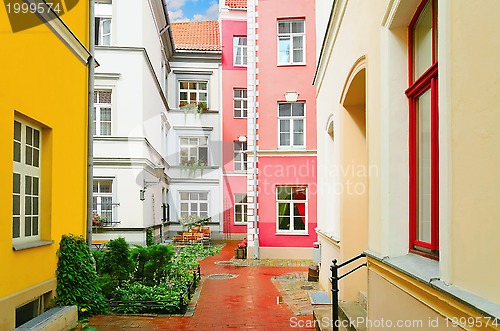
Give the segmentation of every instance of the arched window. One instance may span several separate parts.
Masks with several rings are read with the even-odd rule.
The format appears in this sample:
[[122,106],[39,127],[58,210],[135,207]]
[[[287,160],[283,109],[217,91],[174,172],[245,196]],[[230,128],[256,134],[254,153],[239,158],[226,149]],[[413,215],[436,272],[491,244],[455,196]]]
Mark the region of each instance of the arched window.
[[409,26],[409,86],[406,91],[409,101],[409,134],[410,190],[409,194],[410,228],[410,250],[415,250],[437,256],[439,248],[438,206],[439,208],[438,185],[439,176],[438,169],[438,118],[438,93],[437,30],[437,15],[438,11],[437,0],[424,0],[419,7]]

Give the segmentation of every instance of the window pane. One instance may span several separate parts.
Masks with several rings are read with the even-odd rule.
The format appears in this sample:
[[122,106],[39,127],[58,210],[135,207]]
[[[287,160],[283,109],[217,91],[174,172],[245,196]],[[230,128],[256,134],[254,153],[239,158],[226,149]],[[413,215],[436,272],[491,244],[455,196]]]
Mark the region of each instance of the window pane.
[[278,33],[289,33],[290,31],[290,26],[289,22],[278,22]]
[[290,103],[282,103],[278,105],[279,109],[279,116],[291,116],[292,112],[291,109],[292,107]]
[[30,165],[32,165],[32,148],[28,147],[26,147],[25,150],[25,164]]
[[431,120],[430,115],[431,105],[430,90],[428,90],[416,100],[418,125],[417,132],[418,136],[417,141],[417,155],[418,159],[417,182],[418,201],[417,218],[417,240],[430,243],[431,239]]
[[20,215],[20,196],[18,195],[14,195],[13,198],[13,215]]
[[16,121],[14,121],[14,139],[18,141],[21,141],[21,123]]
[[31,217],[25,217],[25,236],[31,236]]
[[207,89],[207,83],[205,82],[202,82],[198,83],[198,89],[201,90],[206,91]]
[[290,216],[290,212],[289,207],[290,209],[290,204],[288,203],[278,203],[278,215],[281,216]]
[[108,136],[111,135],[111,123],[101,123],[101,127],[100,134],[104,136]]
[[279,40],[279,61],[277,61],[281,64],[285,64],[290,63],[290,39],[287,37],[280,37]]
[[293,21],[292,24],[292,32],[295,33],[303,33],[304,31],[304,21]]
[[198,193],[190,193],[189,196],[190,194],[190,199],[191,201],[196,200],[198,200]]
[[40,147],[40,131],[35,129],[34,130],[34,146],[38,148]]
[[414,52],[413,50],[414,62],[414,81],[427,70],[432,64],[432,10],[431,5],[432,1],[430,0],[420,15],[413,29],[413,44]]
[[32,229],[33,235],[38,235],[38,217],[33,217],[33,225],[32,223],[33,228]]
[[13,217],[13,238],[19,238],[20,236],[20,217]]
[[99,182],[100,184],[100,193],[111,193],[112,191],[112,181],[110,180],[103,180]]
[[101,121],[111,121],[111,108],[101,108]]
[[278,226],[279,230],[290,230],[290,218],[288,217],[279,217],[279,224]]
[[292,103],[292,116],[304,116],[304,109],[305,104],[303,103]]
[[277,194],[278,200],[291,200],[292,187],[283,186],[279,186],[278,188],[277,186]]
[[208,193],[204,192],[200,193],[199,194],[199,199],[202,200],[207,200],[208,198]]
[[304,129],[303,124],[304,124],[303,120],[293,120],[293,128],[294,132],[293,139],[293,145],[297,146],[301,146],[304,145]]
[[13,173],[13,193],[19,194],[20,192],[21,181],[21,177],[20,174],[16,173]]
[[33,166],[35,167],[39,167],[39,150],[37,149],[33,149]]
[[188,200],[189,198],[189,193],[185,192],[183,192],[179,195],[181,195],[181,200]]
[[21,162],[21,144],[18,142],[14,141],[14,161],[17,162]]

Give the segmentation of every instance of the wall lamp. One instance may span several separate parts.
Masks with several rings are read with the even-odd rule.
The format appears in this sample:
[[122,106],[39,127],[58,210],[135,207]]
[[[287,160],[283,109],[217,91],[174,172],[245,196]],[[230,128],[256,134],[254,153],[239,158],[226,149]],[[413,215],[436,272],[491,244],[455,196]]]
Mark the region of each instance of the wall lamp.
[[143,178],[143,187],[140,191],[140,200],[143,201],[145,200],[145,192],[146,190],[149,186],[156,185],[160,183],[164,173],[165,167],[164,167],[160,164],[159,164],[153,168],[154,172],[154,176],[158,178],[158,181],[147,181]]

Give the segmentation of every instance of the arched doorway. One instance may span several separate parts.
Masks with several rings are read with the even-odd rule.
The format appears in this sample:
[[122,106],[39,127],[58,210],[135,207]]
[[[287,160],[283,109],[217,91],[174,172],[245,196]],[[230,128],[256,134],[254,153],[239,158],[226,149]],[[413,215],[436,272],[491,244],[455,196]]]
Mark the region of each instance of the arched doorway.
[[[365,59],[361,58],[353,68],[347,81],[341,101],[340,113],[341,149],[340,174],[342,185],[342,191],[340,207],[341,249],[341,259],[344,261],[362,252],[367,249],[368,227],[368,163],[366,105],[366,72]],[[367,278],[365,270],[360,270],[344,278],[341,288],[341,299],[347,301],[357,301],[359,292],[367,290]],[[348,271],[358,264],[354,264],[342,270],[342,274]]]

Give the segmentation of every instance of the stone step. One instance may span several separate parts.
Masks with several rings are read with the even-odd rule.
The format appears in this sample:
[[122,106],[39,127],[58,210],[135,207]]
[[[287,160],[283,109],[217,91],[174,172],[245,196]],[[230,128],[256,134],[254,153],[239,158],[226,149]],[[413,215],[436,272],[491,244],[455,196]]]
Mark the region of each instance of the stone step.
[[[366,331],[366,324],[367,312],[359,302],[339,302],[339,330],[352,331]],[[332,316],[332,306],[316,305],[313,308],[313,318],[316,331],[328,331],[333,330],[333,326],[331,322]]]

